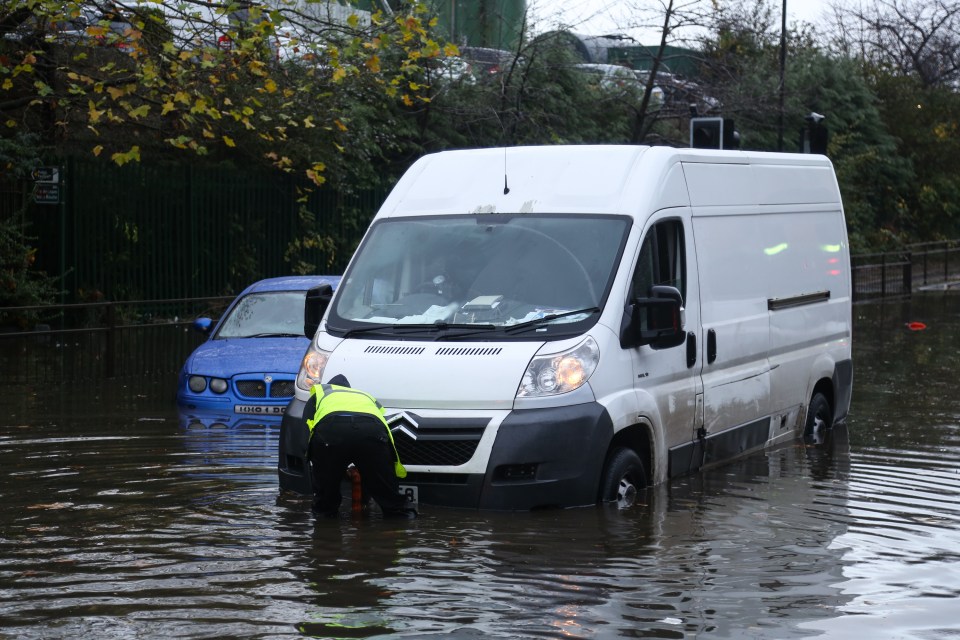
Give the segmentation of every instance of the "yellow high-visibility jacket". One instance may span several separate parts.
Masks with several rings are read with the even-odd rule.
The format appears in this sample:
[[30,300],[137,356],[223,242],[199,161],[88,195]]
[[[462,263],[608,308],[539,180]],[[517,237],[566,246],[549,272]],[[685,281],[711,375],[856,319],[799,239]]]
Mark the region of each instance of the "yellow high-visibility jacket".
[[383,424],[396,457],[395,472],[398,478],[405,478],[407,473],[401,462],[390,430],[384,418],[384,410],[377,400],[369,394],[359,390],[337,385],[319,384],[312,387],[310,400],[315,404],[314,416],[306,421],[312,438],[316,425],[325,417],[334,413],[344,413],[365,414],[376,418]]

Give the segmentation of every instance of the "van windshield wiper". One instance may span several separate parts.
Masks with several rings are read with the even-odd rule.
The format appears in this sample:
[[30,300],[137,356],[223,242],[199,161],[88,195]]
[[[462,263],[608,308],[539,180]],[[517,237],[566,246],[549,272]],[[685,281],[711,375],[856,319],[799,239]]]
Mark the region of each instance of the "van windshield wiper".
[[380,332],[392,329],[397,325],[379,324],[371,324],[367,326],[354,327],[347,329],[343,329],[331,326],[328,328],[334,331],[343,331],[342,340],[360,334]]
[[[412,323],[378,324],[348,329],[344,330],[343,340],[360,334],[382,332],[393,334],[412,334],[420,332],[430,333],[437,332],[444,332],[451,329],[466,329],[468,333],[448,335],[439,335],[435,339],[440,340],[449,337],[453,338],[493,330],[498,328],[491,324],[457,324],[438,321],[433,323]],[[329,328],[337,330],[334,326]]]
[[538,327],[557,319],[574,315],[599,313],[602,310],[598,307],[597,306],[560,313],[546,315],[542,317],[512,325],[503,328],[504,333],[508,333],[521,332],[528,329]]
[[493,331],[500,328],[492,324],[453,323],[438,322],[431,326],[441,331],[446,331],[452,329],[460,329],[463,331],[452,333],[442,333],[435,338],[436,341],[451,340],[467,337]]

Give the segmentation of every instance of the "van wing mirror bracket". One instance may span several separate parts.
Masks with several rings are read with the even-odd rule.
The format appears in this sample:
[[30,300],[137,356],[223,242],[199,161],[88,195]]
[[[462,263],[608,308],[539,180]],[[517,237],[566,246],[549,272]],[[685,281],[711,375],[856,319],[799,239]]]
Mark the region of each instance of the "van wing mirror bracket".
[[656,285],[650,288],[649,297],[634,299],[625,309],[621,329],[620,342],[622,348],[630,348],[645,345],[650,345],[657,349],[678,346],[686,340],[684,329],[684,312],[681,293],[674,286]]
[[325,312],[333,296],[333,287],[329,284],[325,283],[312,288],[307,291],[304,306],[304,335],[309,338],[313,338],[319,326]]

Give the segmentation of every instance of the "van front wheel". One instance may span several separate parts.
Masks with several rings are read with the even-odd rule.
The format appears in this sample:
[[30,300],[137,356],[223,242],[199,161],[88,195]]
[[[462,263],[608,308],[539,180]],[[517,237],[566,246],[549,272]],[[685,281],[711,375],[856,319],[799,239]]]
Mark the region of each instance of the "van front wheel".
[[620,448],[613,451],[608,458],[602,479],[600,496],[601,502],[615,503],[619,509],[628,508],[639,502],[640,493],[646,489],[646,477],[643,462],[634,450],[627,448]]
[[822,393],[818,392],[813,395],[808,410],[804,433],[804,438],[811,441],[818,443],[822,442],[827,430],[832,424],[832,411],[828,400]]

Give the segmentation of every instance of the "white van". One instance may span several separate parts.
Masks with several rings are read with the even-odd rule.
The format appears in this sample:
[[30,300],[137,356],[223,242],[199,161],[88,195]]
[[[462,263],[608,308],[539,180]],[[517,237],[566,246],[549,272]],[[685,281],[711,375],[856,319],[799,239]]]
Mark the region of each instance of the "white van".
[[377,213],[335,293],[317,290],[308,297],[304,330],[313,337],[281,427],[279,469],[280,487],[310,494],[303,409],[311,385],[340,374],[381,401],[408,476],[404,481],[422,504],[508,510],[632,501],[645,486],[829,427],[845,419],[851,401],[851,280],[847,236],[839,189],[830,161],[824,156],[632,146],[553,146],[453,151],[424,156],[407,171]]

